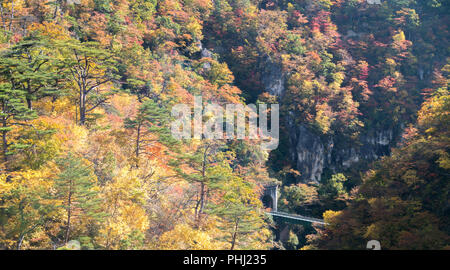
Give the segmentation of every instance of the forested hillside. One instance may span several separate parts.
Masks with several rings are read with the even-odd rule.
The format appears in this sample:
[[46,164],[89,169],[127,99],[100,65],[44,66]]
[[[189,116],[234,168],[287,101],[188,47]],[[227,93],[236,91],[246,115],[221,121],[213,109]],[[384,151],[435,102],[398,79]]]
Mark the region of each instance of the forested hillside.
[[[441,249],[450,247],[449,207],[450,151],[449,116],[450,48],[448,31],[450,2],[442,0],[279,0],[0,0],[0,249],[365,249],[368,239],[380,240],[384,249]],[[171,135],[172,109],[177,104],[193,104],[195,96],[202,96],[204,104],[280,104],[280,142],[277,149],[269,152],[260,147],[260,140],[177,140]],[[261,199],[264,185],[280,185],[279,210],[324,219],[329,225],[314,228],[277,223],[268,215]]]

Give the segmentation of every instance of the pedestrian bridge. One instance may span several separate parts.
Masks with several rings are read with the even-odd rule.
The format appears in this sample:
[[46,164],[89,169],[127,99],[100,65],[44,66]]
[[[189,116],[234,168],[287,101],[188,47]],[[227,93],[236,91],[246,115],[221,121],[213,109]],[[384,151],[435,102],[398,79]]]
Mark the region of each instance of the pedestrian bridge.
[[326,224],[324,220],[311,217],[308,217],[300,215],[287,213],[278,211],[277,207],[278,201],[278,185],[265,185],[264,188],[264,192],[262,195],[261,199],[265,207],[272,210],[266,214],[270,215],[276,220],[296,224],[310,225],[313,224],[317,225],[322,226]]
[[268,214],[272,216],[274,220],[278,220],[296,224],[301,224],[310,223],[322,226],[327,224],[323,221],[325,220],[310,217],[300,216],[302,215],[291,214],[283,212],[268,212]]

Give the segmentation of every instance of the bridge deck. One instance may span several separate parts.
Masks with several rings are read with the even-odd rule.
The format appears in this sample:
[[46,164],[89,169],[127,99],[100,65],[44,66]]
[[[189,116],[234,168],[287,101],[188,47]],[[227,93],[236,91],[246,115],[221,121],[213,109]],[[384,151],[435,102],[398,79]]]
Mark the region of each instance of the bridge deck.
[[282,212],[278,212],[269,212],[267,213],[275,217],[279,217],[288,219],[302,221],[311,223],[315,223],[323,225],[324,225],[328,224],[323,221],[325,220],[315,218],[302,216],[300,215],[290,214]]

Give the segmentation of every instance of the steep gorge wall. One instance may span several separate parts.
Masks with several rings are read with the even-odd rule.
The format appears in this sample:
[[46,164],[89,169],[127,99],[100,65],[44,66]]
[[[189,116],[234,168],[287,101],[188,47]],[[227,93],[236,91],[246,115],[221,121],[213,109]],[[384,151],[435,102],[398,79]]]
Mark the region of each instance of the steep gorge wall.
[[[336,136],[326,136],[318,134],[306,124],[295,124],[303,121],[295,121],[295,112],[288,112],[284,119],[287,126],[289,141],[290,158],[295,167],[301,174],[301,180],[307,182],[311,181],[319,183],[322,179],[322,175],[325,169],[329,169],[333,172],[341,172],[360,162],[370,162],[390,153],[390,149],[394,146],[399,137],[399,128],[393,127],[385,129],[365,129],[362,135],[360,135],[357,141],[351,141],[338,135]],[[285,91],[285,76],[280,65],[267,58],[263,60],[261,65],[264,91],[281,98]]]

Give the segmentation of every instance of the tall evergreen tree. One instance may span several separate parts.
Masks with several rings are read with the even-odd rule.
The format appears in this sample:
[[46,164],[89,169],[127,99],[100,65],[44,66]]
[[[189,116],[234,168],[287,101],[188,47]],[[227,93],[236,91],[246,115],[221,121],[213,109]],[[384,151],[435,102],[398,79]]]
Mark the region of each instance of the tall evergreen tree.
[[56,50],[51,41],[44,37],[35,35],[26,38],[21,41],[2,53],[0,59],[0,75],[4,81],[9,82],[14,89],[22,90],[26,98],[28,108],[32,110],[32,101],[47,96],[57,96],[61,94],[58,87],[63,78],[63,74],[65,70],[62,66],[62,62],[52,54]]
[[26,121],[33,119],[37,116],[35,112],[28,108],[25,104],[26,92],[20,89],[15,89],[11,83],[0,83],[0,104],[1,108],[0,117],[1,124],[0,131],[2,135],[2,152],[5,169],[8,169],[8,157],[14,154],[14,150],[28,147],[25,145],[16,143],[9,135],[12,130],[18,126],[23,126],[32,127]]
[[66,243],[70,240],[72,227],[75,219],[88,218],[92,220],[100,220],[103,216],[100,210],[100,200],[96,188],[96,178],[91,168],[86,165],[82,159],[77,157],[70,153],[68,156],[58,159],[57,163],[61,170],[59,177],[55,180],[56,198],[63,201],[62,205],[66,212],[67,216],[65,233],[64,238]]
[[208,173],[210,168],[217,166],[217,162],[223,161],[224,156],[220,154],[225,148],[224,142],[216,141],[205,140],[194,146],[194,150],[176,154],[176,159],[172,160],[170,163],[179,178],[186,180],[191,183],[198,185],[198,193],[195,205],[194,207],[196,220],[200,222],[200,218],[203,213],[207,202],[210,184],[216,179],[217,175],[211,175]]
[[215,199],[214,203],[208,203],[208,213],[218,216],[221,221],[220,228],[225,234],[224,238],[230,245],[230,250],[235,249],[239,244],[244,249],[252,239],[255,240],[258,238],[253,236],[261,231],[266,224],[263,217],[262,206],[253,183],[245,181],[241,178],[234,175],[230,168],[219,166],[209,171],[211,176],[216,178],[219,181],[214,181],[210,186],[223,196],[219,199]]
[[86,124],[88,114],[98,107],[104,104],[114,92],[111,87],[105,86],[109,83],[118,81],[117,72],[117,63],[114,57],[107,50],[102,48],[98,43],[92,42],[86,42],[82,43],[76,40],[60,42],[59,47],[63,50],[65,57],[64,62],[64,66],[69,68],[70,77],[77,86],[78,98],[79,124],[82,125]]
[[139,166],[139,159],[141,155],[152,155],[147,149],[158,142],[167,145],[173,145],[177,143],[172,137],[168,127],[170,114],[168,110],[156,103],[150,99],[146,99],[141,104],[135,117],[125,119],[125,128],[133,130],[135,133],[135,151],[136,165]]

